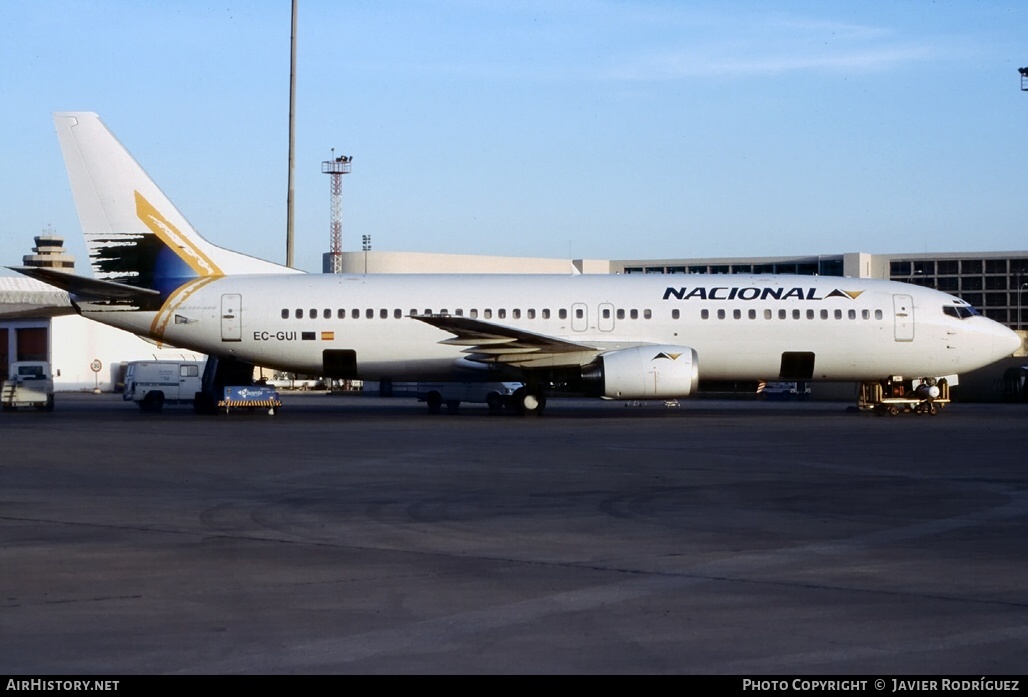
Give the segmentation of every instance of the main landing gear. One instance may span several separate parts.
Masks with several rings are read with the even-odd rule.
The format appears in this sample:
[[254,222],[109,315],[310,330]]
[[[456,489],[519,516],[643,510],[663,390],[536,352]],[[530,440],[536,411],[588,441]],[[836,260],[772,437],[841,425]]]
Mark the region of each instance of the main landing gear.
[[951,401],[948,381],[944,378],[923,378],[912,381],[905,381],[897,377],[876,382],[862,383],[859,390],[858,409],[872,411],[878,415],[889,415],[893,416],[903,413],[934,416]]

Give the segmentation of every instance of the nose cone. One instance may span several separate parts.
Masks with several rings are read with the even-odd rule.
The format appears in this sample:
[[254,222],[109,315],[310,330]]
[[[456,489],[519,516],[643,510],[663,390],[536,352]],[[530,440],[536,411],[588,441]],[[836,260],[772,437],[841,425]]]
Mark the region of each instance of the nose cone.
[[1022,337],[1017,333],[1001,325],[998,328],[994,344],[997,350],[998,359],[1005,358],[1010,356],[1017,351],[1022,348],[1023,342]]

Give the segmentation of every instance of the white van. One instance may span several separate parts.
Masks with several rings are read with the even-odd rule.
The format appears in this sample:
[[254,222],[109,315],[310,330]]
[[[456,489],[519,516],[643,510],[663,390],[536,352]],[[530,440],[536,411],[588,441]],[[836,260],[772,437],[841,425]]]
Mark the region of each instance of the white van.
[[427,403],[430,410],[436,412],[444,403],[450,412],[456,412],[461,402],[486,403],[491,411],[497,411],[509,406],[513,395],[524,384],[519,382],[418,382],[417,387],[418,399]]
[[196,393],[201,390],[202,362],[196,361],[136,361],[127,364],[123,400],[136,402],[142,411],[160,412],[165,404],[185,404],[192,405]]

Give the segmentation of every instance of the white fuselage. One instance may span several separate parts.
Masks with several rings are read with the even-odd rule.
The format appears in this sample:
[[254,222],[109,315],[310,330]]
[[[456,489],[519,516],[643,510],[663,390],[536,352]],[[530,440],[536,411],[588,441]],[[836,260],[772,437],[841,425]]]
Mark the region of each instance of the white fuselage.
[[83,315],[177,346],[306,374],[323,374],[325,349],[354,350],[360,379],[465,379],[485,364],[468,362],[466,347],[440,343],[454,336],[411,315],[457,316],[596,348],[602,353],[651,343],[694,348],[702,380],[777,380],[783,369],[783,354],[813,355],[812,380],[877,380],[891,375],[942,376],[977,368],[1011,354],[1020,342],[1012,331],[984,317],[947,314],[943,307],[967,304],[935,290],[888,281],[832,277],[745,275],[534,276],[524,275],[285,275],[208,277],[188,284],[170,298],[160,312],[98,311],[83,304]]

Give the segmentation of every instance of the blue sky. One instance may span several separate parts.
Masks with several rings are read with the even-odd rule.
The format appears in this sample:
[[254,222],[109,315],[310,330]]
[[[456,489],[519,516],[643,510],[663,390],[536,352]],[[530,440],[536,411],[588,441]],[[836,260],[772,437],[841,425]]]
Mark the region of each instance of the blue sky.
[[[355,157],[353,171],[343,182],[343,248],[359,250],[361,235],[370,234],[376,250],[587,258],[641,258],[1025,249],[1028,92],[1021,93],[1017,68],[1028,63],[1028,2],[705,2],[569,0],[565,2],[439,0],[301,1],[299,10],[296,213],[298,266],[316,272],[329,242],[329,180],[319,169],[332,150]],[[3,0],[0,4],[0,212],[0,264],[15,265],[47,224],[66,237],[83,273],[85,254],[51,116],[53,111],[95,110],[189,219],[213,243],[284,262],[290,0],[207,3],[184,0]]]

